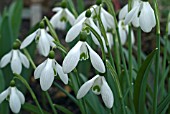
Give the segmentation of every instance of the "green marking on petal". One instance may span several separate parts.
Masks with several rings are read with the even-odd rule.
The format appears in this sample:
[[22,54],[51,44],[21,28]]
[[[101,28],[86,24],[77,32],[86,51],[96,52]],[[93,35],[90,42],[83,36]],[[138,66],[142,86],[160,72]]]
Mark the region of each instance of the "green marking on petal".
[[61,19],[60,17],[60,21],[62,22],[66,22],[67,20],[67,19],[64,15]]
[[92,91],[100,92],[100,86],[96,85],[92,88],[94,90]]
[[83,52],[82,54],[81,52],[80,59],[80,60],[84,60],[88,59],[88,54],[87,54]]

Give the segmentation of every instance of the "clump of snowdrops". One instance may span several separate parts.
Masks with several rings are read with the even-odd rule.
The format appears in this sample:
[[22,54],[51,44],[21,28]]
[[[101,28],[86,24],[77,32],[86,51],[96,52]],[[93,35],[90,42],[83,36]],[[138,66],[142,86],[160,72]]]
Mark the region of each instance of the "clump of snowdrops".
[[[23,67],[29,69],[31,66],[34,70],[34,79],[39,80],[40,88],[44,91],[51,108],[53,114],[57,114],[58,110],[59,110],[66,114],[71,113],[65,106],[59,107],[51,98],[48,91],[53,84],[68,96],[79,108],[82,114],[150,114],[163,114],[170,113],[169,107],[170,93],[165,87],[170,88],[170,81],[168,76],[170,68],[170,65],[167,64],[169,59],[168,44],[168,36],[170,33],[170,15],[168,18],[166,26],[165,35],[160,34],[160,25],[158,5],[156,0],[152,0],[152,4],[147,0],[128,0],[128,4],[121,9],[117,15],[110,0],[96,0],[96,3],[78,15],[72,4],[70,9],[68,8],[70,1],[63,0],[60,5],[60,7],[55,7],[51,11],[56,12],[50,20],[45,16],[38,24],[38,28],[31,33],[22,41],[16,39],[13,43],[11,50],[2,57],[0,63],[0,67],[3,68],[10,64],[10,67],[13,73],[13,78],[10,83],[8,88],[0,94],[0,103],[2,103],[5,99],[9,101],[10,110],[14,113],[19,113],[23,104],[25,103],[25,96],[17,87],[17,80],[20,80],[27,88],[36,104],[34,108],[28,105],[29,109],[35,113],[44,114],[48,113],[43,109],[29,83],[21,74]],[[141,45],[141,32],[149,33],[150,32],[155,32],[156,36],[154,39],[156,46],[151,53],[147,55],[142,51]],[[35,65],[34,61],[27,50],[27,47],[33,43],[35,41],[38,53],[46,58],[41,64]],[[60,41],[60,39],[54,29],[64,30],[63,31],[67,29],[67,25],[71,26],[66,34],[65,39],[66,43],[74,42],[70,49],[66,48]],[[74,91],[74,95],[70,94],[54,81],[56,80],[60,80]],[[90,67],[96,72],[87,71],[85,76],[78,69],[79,64],[84,64],[83,69]],[[63,60],[61,65],[56,58],[56,50],[59,50]],[[160,50],[161,38],[163,48],[162,57],[160,54]],[[153,84],[150,84],[149,76],[153,80]],[[83,61],[89,61],[87,67]],[[38,112],[34,112],[35,107],[37,107]],[[137,52],[136,56],[133,55]]]

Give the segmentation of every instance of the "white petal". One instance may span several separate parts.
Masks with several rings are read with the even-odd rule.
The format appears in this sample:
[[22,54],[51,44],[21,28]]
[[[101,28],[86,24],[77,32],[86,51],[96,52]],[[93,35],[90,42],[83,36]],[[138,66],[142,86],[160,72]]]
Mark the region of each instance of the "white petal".
[[9,101],[10,107],[12,111],[12,112],[16,113],[20,113],[19,112],[21,108],[21,103],[19,98],[16,92],[16,88],[15,87],[11,87],[11,92]]
[[143,7],[141,11],[141,13],[139,17],[139,21],[141,29],[145,32],[150,32],[155,25],[156,25],[156,21],[155,17],[154,12],[149,3],[147,2],[143,2]]
[[24,104],[25,102],[25,98],[22,92],[20,91],[16,88],[16,92],[20,100],[21,104]]
[[120,10],[119,15],[119,20],[126,18],[125,17],[128,13],[128,4],[126,5]]
[[66,28],[66,23],[65,22],[61,22],[61,20],[60,20],[62,16],[63,10],[61,10],[55,14],[50,20],[50,21],[54,28],[60,29],[63,30]]
[[51,47],[55,47],[56,46],[54,42],[53,43],[54,39],[51,35],[47,33],[46,35]]
[[28,60],[27,57],[18,50],[18,51],[21,61],[26,68],[29,68],[29,64],[30,65]]
[[85,11],[81,13],[77,18],[74,23],[74,25],[75,25],[80,22],[83,18],[87,18],[85,16],[86,11]]
[[64,73],[62,68],[57,62],[56,64],[56,70],[60,78],[64,83],[64,84],[68,84],[68,75]]
[[64,74],[65,73],[70,73],[77,65],[79,61],[80,57],[80,47],[81,47],[83,42],[79,41],[68,53],[65,58],[62,65],[63,67]]
[[100,75],[94,82],[93,86],[92,87],[92,92],[97,95],[101,94],[101,90],[102,82],[102,77]]
[[138,27],[140,26],[139,22],[139,18],[138,15],[136,15],[133,20],[132,22],[133,26],[137,28]]
[[[101,37],[101,33],[99,29],[94,23],[92,19],[91,18],[89,19],[90,25]],[[91,32],[92,39],[96,45],[100,45],[97,39],[93,33]]]
[[126,16],[125,19],[125,25],[126,25],[133,21],[133,20],[138,14],[139,10],[139,6],[137,6],[132,9],[131,10]]
[[132,44],[136,43],[135,42],[135,38],[133,30],[131,30],[131,39],[132,37],[131,41],[132,39]]
[[36,79],[40,78],[42,71],[46,65],[47,60],[42,63],[35,69],[34,74],[34,78]]
[[97,75],[90,80],[84,83],[80,88],[77,94],[77,99],[80,99],[85,96],[92,86],[93,86],[94,82],[96,79],[97,77],[98,79],[99,75]]
[[60,12],[58,11],[62,10],[64,9],[60,7],[56,7],[51,10],[54,12]]
[[66,36],[65,42],[66,41],[67,42],[71,42],[72,41],[79,35],[81,31],[83,26],[82,23],[84,22],[85,18],[84,19],[80,21],[80,22],[73,26],[71,28],[68,32]]
[[18,50],[13,50],[11,64],[11,68],[14,74],[15,73],[20,74],[22,69],[21,59],[20,61]]
[[106,33],[109,45],[110,50],[111,49],[113,45],[114,41],[113,43],[113,35],[110,33]]
[[104,102],[107,108],[112,108],[113,107],[114,97],[113,99],[113,94],[105,79],[103,76],[102,79],[103,84],[101,88],[101,95]]
[[20,47],[20,49],[22,49],[26,47],[33,41],[36,36],[36,35],[39,30],[38,28],[37,30],[25,38]]
[[101,73],[104,73],[105,71],[105,66],[102,60],[98,54],[86,43],[87,46],[89,50],[90,59],[93,67],[98,71]]
[[48,59],[47,62],[47,63],[41,74],[40,80],[40,84],[43,91],[44,91],[48,90],[51,86],[54,80],[54,71],[52,66],[53,60],[52,59]]
[[168,24],[168,35],[170,35],[170,21]]
[[124,23],[121,19],[118,24],[119,28],[119,32],[121,41],[121,44],[124,45],[126,41],[127,37],[127,32],[129,31],[127,31],[125,26],[128,26],[126,25],[122,25],[122,23]]
[[106,21],[108,24],[110,28],[114,28],[115,27],[114,23],[114,19],[112,15],[108,13],[105,9],[101,8],[101,14],[102,12],[104,16],[106,20]]
[[12,54],[12,51],[10,51],[10,52],[3,56],[0,62],[1,69],[3,67],[4,67],[10,62]]
[[44,56],[48,56],[50,49],[50,44],[47,38],[47,34],[46,36],[47,32],[46,33],[45,29],[41,29],[41,33],[38,44],[38,48],[41,55],[42,54]]
[[5,99],[5,97],[6,99],[9,94],[9,89],[11,88],[9,88],[7,89],[0,94],[0,105]]
[[73,25],[75,21],[75,18],[73,14],[66,8],[65,10],[67,15],[67,19],[71,25]]

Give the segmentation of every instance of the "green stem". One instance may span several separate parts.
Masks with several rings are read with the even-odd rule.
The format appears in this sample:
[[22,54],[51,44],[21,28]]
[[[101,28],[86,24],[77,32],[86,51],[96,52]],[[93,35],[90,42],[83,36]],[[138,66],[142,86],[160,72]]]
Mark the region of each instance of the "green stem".
[[46,91],[45,90],[45,95],[46,95],[50,105],[54,113],[54,114],[58,114],[54,106],[50,96],[48,92]]
[[27,82],[21,75],[14,73],[14,76],[18,79],[26,86],[30,93],[32,97],[35,102],[41,113],[41,114],[45,114],[44,113],[35,95],[33,91]]
[[[31,64],[34,69],[36,69],[36,66],[32,59],[30,55],[26,49],[24,49],[24,53],[27,57]],[[45,92],[46,95],[50,105],[54,113],[54,114],[58,114],[57,113],[54,106],[52,102],[52,100],[48,93],[49,92]]]
[[160,55],[160,23],[159,18],[158,7],[157,0],[154,0],[154,7],[156,22],[156,46],[158,49],[158,51],[156,55],[155,64],[155,75],[154,86],[154,90],[153,105],[153,114],[157,114],[157,108],[158,100],[157,102],[158,92],[158,87],[159,73],[159,69]]
[[138,70],[140,68],[141,64],[141,30],[139,26],[137,29],[137,47],[138,45],[137,52],[137,56],[138,66]]

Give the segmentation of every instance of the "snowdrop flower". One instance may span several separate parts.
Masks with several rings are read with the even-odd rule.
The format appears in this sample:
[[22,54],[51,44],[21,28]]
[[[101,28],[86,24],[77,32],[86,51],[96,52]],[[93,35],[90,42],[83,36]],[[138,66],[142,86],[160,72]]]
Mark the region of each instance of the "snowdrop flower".
[[53,8],[54,13],[55,12],[57,12],[51,19],[50,21],[54,28],[60,29],[63,30],[66,28],[66,24],[67,20],[72,26],[74,24],[75,18],[73,14],[66,8],[66,3],[64,2],[62,2],[61,6],[63,7],[59,7]]
[[24,67],[29,68],[29,64],[30,65],[28,60],[26,56],[18,49],[20,45],[19,44],[18,42],[14,42],[13,48],[10,52],[3,56],[0,62],[0,66],[1,68],[5,67],[8,63],[11,63],[11,68],[13,73],[15,73],[20,74],[22,70],[22,65],[23,63]]
[[[86,15],[82,18],[81,18],[79,22],[78,22],[73,26],[71,28],[68,32],[66,36],[66,42],[70,42],[74,40],[80,33],[82,31],[86,31],[86,24],[88,24],[92,27],[97,31],[100,31],[93,21],[93,19],[91,17],[91,10],[90,9],[88,10],[84,13]],[[95,37],[92,33],[90,34],[94,36],[92,37]],[[90,32],[88,31],[87,31],[88,33]]]
[[44,24],[42,21],[40,24],[40,28],[38,29],[34,32],[28,36],[26,38],[22,43],[20,47],[20,49],[22,49],[26,47],[30,44],[31,44],[31,42],[35,39],[38,44],[38,49],[41,55],[42,54],[44,56],[48,56],[48,55],[50,51],[50,47],[54,47],[55,45],[53,42],[54,39],[53,39],[51,35],[48,34],[44,28]]
[[[129,31],[128,25],[126,25],[124,24],[124,20],[120,20],[118,23],[119,30],[121,42],[122,45],[124,45],[127,39],[127,38]],[[133,45],[135,41],[134,34],[133,30],[131,30],[131,39],[132,37],[131,41],[132,39],[132,43]]]
[[120,11],[119,18],[122,19],[125,17],[125,25],[130,23],[131,21],[132,23],[135,27],[139,27],[140,26],[143,31],[148,33],[149,32],[153,29],[152,28],[156,26],[156,21],[154,13],[154,11],[147,0],[147,3],[146,1],[134,0],[133,5],[133,6],[130,12],[128,12],[128,5],[127,5]]
[[24,104],[25,102],[25,98],[21,91],[20,91],[14,86],[12,86],[8,88],[0,94],[0,105],[5,99],[9,100],[9,105],[13,113],[19,113],[19,112],[21,108],[21,104]]
[[77,99],[80,99],[86,95],[91,88],[92,90],[92,91],[94,94],[99,95],[101,94],[103,101],[107,108],[111,108],[113,107],[114,97],[113,99],[113,94],[109,86],[106,81],[104,76],[95,75],[97,76],[94,77],[90,80],[84,83],[80,88],[77,94]]
[[105,71],[105,67],[103,62],[99,55],[86,43],[88,42],[83,41],[79,41],[68,53],[65,58],[63,62],[63,69],[64,73],[70,73],[77,65],[80,59],[81,60],[85,60],[89,58],[90,58],[92,65],[96,70],[102,73],[106,72]]
[[40,83],[42,90],[46,91],[47,90],[50,88],[54,80],[54,77],[58,74],[60,78],[64,83],[64,84],[68,84],[68,75],[63,73],[62,67],[58,64],[54,58],[55,54],[54,51],[50,51],[49,56],[49,58],[42,63],[35,69],[34,74],[34,78],[36,79],[40,78]]

